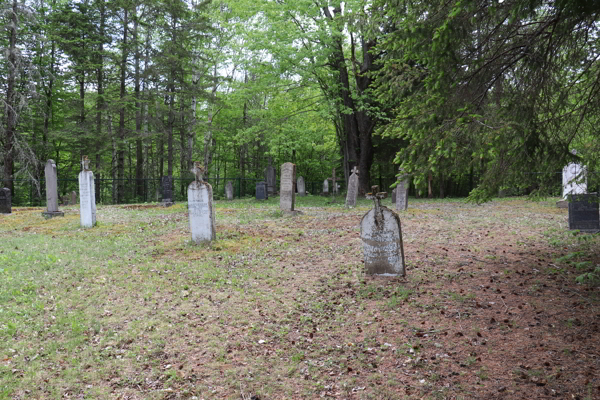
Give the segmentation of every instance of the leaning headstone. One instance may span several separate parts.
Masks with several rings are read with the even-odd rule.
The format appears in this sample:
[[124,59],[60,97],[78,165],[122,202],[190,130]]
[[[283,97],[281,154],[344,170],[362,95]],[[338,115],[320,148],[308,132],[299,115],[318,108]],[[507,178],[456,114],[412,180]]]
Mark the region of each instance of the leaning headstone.
[[409,181],[408,176],[403,175],[398,178],[396,189],[396,196],[395,203],[397,211],[406,211],[408,204],[408,197]]
[[11,192],[9,188],[0,188],[0,214],[11,214],[12,210],[12,207]]
[[358,182],[359,184],[358,173],[359,173],[356,166],[352,169],[352,173],[349,178],[348,185],[346,200],[346,207],[355,207],[357,199],[358,191]]
[[597,193],[592,193],[588,194],[579,194],[571,195],[568,204],[568,214],[569,230],[579,230],[583,232],[596,232],[600,231],[600,224],[599,199]]
[[297,179],[297,190],[298,196],[302,197],[306,195],[305,184],[304,178],[301,176],[300,175]]
[[268,199],[268,191],[266,182],[262,181],[256,183],[256,199],[259,200],[264,200]]
[[265,178],[269,195],[273,195],[275,193],[276,177],[276,173],[275,168],[271,165],[269,163],[269,165],[265,171]]
[[77,203],[77,193],[76,191],[72,191],[70,197],[70,204],[74,204],[73,205]]
[[174,205],[173,192],[173,176],[163,176],[161,181],[162,195],[162,201],[161,206],[168,207]]
[[47,219],[57,216],[64,216],[64,213],[58,210],[58,201],[57,178],[57,171],[55,162],[50,158],[45,165],[46,194],[47,206],[47,210],[44,212],[42,212],[42,216]]
[[87,156],[83,156],[82,163],[83,170],[79,174],[80,210],[80,223],[82,227],[89,228],[96,225],[96,212],[95,191],[94,174],[89,168],[89,160]]
[[188,187],[187,193],[188,197],[188,208],[190,229],[192,236],[192,241],[196,243],[209,242],[216,239],[215,218],[215,211],[213,207],[213,194],[211,185],[203,181],[204,168],[197,161],[191,171],[195,175],[195,179]]
[[405,266],[401,227],[400,219],[398,214],[384,206],[380,206],[380,200],[387,197],[387,193],[383,192],[377,193],[378,186],[372,186],[372,193],[367,194],[367,198],[374,200],[374,208],[365,214],[361,220],[361,238],[363,242],[365,268],[368,274],[395,276],[405,276]]
[[325,179],[323,183],[323,195],[327,196],[329,193],[329,186],[328,179]]
[[296,165],[290,162],[282,164],[281,168],[280,183],[280,208],[282,211],[293,212],[295,204],[295,195],[296,173]]
[[[563,189],[562,194],[562,200],[557,203],[558,208],[568,208],[568,195],[583,194],[587,193],[587,168],[577,163],[570,163],[562,169],[562,185]],[[571,150],[573,155],[577,154],[576,150]]]
[[232,181],[228,181],[225,187],[225,191],[226,199],[229,200],[233,200],[233,186]]

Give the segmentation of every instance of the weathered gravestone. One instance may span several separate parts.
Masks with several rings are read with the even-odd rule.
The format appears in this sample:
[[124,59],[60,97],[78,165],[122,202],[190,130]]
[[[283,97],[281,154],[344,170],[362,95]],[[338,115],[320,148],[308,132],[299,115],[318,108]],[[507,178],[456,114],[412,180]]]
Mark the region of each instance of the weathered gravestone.
[[55,162],[50,158],[45,165],[46,194],[47,204],[47,210],[41,213],[43,217],[48,219],[57,216],[64,216],[64,213],[58,210],[58,202],[57,179],[57,171]]
[[79,178],[80,206],[80,223],[82,227],[89,228],[96,225],[96,212],[95,191],[94,174],[89,168],[89,160],[87,156],[83,156],[82,161],[82,166],[83,170],[79,173],[78,180]]
[[268,199],[268,191],[266,182],[262,181],[256,183],[256,199],[259,200],[264,200]]
[[233,186],[232,181],[228,181],[225,187],[225,191],[226,199],[229,200],[233,200]]
[[269,165],[265,171],[265,178],[267,186],[268,191],[268,195],[272,195],[275,193],[276,177],[276,172],[274,167],[273,166],[269,164]]
[[295,164],[288,162],[281,165],[280,186],[280,209],[285,212],[293,212],[295,204],[295,195],[296,173],[296,168]]
[[323,195],[327,196],[329,193],[329,186],[328,179],[325,179],[323,183]]
[[162,195],[162,201],[161,205],[165,207],[169,207],[174,205],[173,194],[173,176],[163,176],[161,181]]
[[[561,208],[568,208],[568,195],[583,194],[587,193],[587,168],[577,163],[570,163],[562,169],[562,184],[563,188],[562,195],[562,200],[557,203],[557,206]],[[571,150],[573,155],[577,154],[576,150]]]
[[395,187],[392,191],[391,199],[391,203],[395,206],[396,202],[397,187],[396,189]]
[[600,231],[600,220],[599,199],[597,193],[592,193],[588,194],[581,194],[569,195],[568,210],[569,230],[579,230],[585,232],[596,232]]
[[197,161],[191,171],[195,175],[195,179],[188,187],[187,193],[188,197],[188,205],[189,221],[192,239],[195,243],[208,242],[212,241],[216,239],[215,219],[215,211],[213,205],[213,194],[211,185],[203,181],[204,168]]
[[335,197],[338,193],[339,185],[336,183],[342,179],[337,177],[336,176],[336,169],[337,168],[333,167],[332,172],[332,177],[326,179],[332,181],[332,193]]
[[358,170],[356,166],[352,169],[352,173],[349,178],[348,185],[346,200],[346,207],[355,207],[357,199],[358,191],[358,182],[359,184],[358,175]]
[[409,180],[407,175],[403,175],[398,178],[396,188],[395,205],[397,211],[406,211],[408,204],[408,198]]
[[11,192],[9,188],[0,188],[0,214],[11,214],[12,210],[12,205]]
[[76,191],[72,191],[70,197],[70,204],[76,204],[77,202],[77,193]]
[[372,192],[365,197],[374,200],[374,208],[365,214],[361,220],[361,237],[363,244],[365,263],[365,267],[368,274],[396,276],[405,276],[405,265],[400,218],[395,212],[380,204],[380,200],[387,197],[387,193],[383,192],[377,193],[378,186],[372,186]]
[[297,190],[298,196],[302,197],[306,195],[305,182],[303,177],[301,176],[300,175],[297,179]]

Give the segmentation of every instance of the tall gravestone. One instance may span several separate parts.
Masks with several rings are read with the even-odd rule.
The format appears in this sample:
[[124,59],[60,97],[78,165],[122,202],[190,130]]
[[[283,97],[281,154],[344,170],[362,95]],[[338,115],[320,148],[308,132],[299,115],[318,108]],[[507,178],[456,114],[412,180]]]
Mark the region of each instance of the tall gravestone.
[[263,181],[261,181],[256,183],[256,189],[255,187],[256,192],[255,196],[257,200],[264,200],[268,199],[268,192],[267,183]]
[[300,175],[297,179],[297,190],[298,196],[302,197],[306,195],[305,182],[303,177],[301,176]]
[[329,193],[329,186],[328,179],[325,179],[323,183],[323,195],[327,196]]
[[600,224],[599,199],[597,193],[591,193],[589,194],[579,194],[569,195],[570,198],[568,204],[568,214],[569,230],[579,230],[585,232],[596,232],[600,231]]
[[349,178],[348,185],[346,200],[346,207],[355,207],[357,199],[358,191],[358,182],[359,184],[358,173],[359,173],[356,166],[352,169],[352,173]]
[[280,210],[290,212],[294,211],[295,201],[296,168],[295,164],[289,162],[282,164],[281,168],[280,183]]
[[169,175],[170,176],[163,176],[161,181],[162,195],[162,201],[161,206],[168,207],[174,205],[173,192],[173,177]]
[[215,218],[215,211],[213,205],[213,194],[211,185],[203,181],[204,168],[197,161],[191,171],[195,175],[195,179],[188,187],[187,193],[188,197],[188,208],[190,229],[192,237],[192,241],[196,243],[210,242],[216,239]]
[[396,204],[396,200],[397,188],[394,188],[392,191],[391,199],[391,203],[395,206]]
[[0,188],[0,214],[11,214],[12,210],[12,205],[11,192],[9,188]]
[[276,173],[275,168],[271,165],[269,163],[269,165],[265,171],[265,178],[267,184],[268,194],[272,196],[275,192],[276,178]]
[[232,181],[228,181],[226,184],[225,189],[226,200],[233,200],[233,186]]
[[[396,187],[395,204],[397,211],[406,211],[408,206],[408,198],[409,180],[407,175],[402,174],[398,179]],[[400,169],[401,173],[403,171]]]
[[87,156],[82,157],[82,170],[79,174],[80,210],[80,223],[82,227],[89,228],[96,225],[96,210],[95,191],[94,174],[89,168],[89,160]]
[[361,220],[361,238],[363,243],[365,267],[368,274],[378,275],[401,276],[405,276],[405,265],[400,218],[395,212],[380,204],[380,200],[387,197],[387,193],[383,192],[377,193],[378,186],[372,186],[372,193],[367,194],[367,198],[374,200],[374,208],[365,214]]
[[47,210],[41,213],[43,217],[48,219],[57,216],[64,216],[64,213],[58,210],[58,198],[57,175],[57,169],[54,160],[50,159],[45,164],[46,195],[47,203]]

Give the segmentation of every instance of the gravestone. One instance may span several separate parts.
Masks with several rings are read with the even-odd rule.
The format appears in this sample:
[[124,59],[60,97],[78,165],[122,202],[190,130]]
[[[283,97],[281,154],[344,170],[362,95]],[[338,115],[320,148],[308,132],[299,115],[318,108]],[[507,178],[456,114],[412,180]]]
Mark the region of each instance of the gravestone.
[[79,178],[80,206],[80,225],[85,228],[90,228],[96,225],[96,212],[95,191],[94,174],[89,168],[89,160],[87,156],[83,156],[82,163],[83,170],[79,173],[78,180]]
[[71,193],[70,200],[70,204],[77,204],[77,193],[76,191],[72,191]]
[[296,166],[292,163],[289,162],[282,164],[281,168],[280,183],[280,209],[285,212],[293,212],[295,204],[295,195],[296,173]]
[[232,181],[228,181],[225,187],[225,191],[226,199],[229,200],[233,200],[233,186]]
[[190,229],[192,236],[192,241],[196,243],[210,242],[216,239],[215,218],[215,211],[213,205],[213,194],[211,185],[203,181],[204,167],[196,161],[191,171],[195,175],[195,179],[188,187],[187,193],[188,197],[188,208]]
[[300,175],[297,179],[297,190],[298,196],[302,197],[306,195],[306,192],[304,178],[301,176]]
[[265,178],[267,186],[268,191],[268,195],[272,195],[275,193],[276,177],[276,172],[274,167],[273,166],[269,164],[269,165],[265,171]]
[[[406,211],[408,204],[408,198],[409,180],[407,175],[401,175],[398,179],[396,187],[396,194],[395,205],[397,211]],[[403,171],[400,169],[401,173]]]
[[161,181],[162,195],[162,201],[161,205],[165,207],[169,207],[175,204],[173,197],[173,176],[163,176]]
[[9,188],[0,188],[0,214],[11,214],[12,210],[12,205],[11,192]]
[[359,173],[356,165],[352,170],[351,176],[349,177],[347,194],[346,199],[346,207],[355,207],[357,199],[358,191],[358,182],[359,184],[358,173]]
[[42,212],[42,216],[47,219],[57,216],[64,216],[64,213],[58,210],[58,201],[57,178],[57,171],[55,162],[50,158],[45,165],[46,196],[47,202],[47,210],[44,212]]
[[392,203],[395,207],[396,201],[397,187],[396,189],[395,187],[392,191],[391,200]]
[[374,200],[374,208],[365,214],[361,220],[361,238],[363,242],[365,268],[368,274],[394,276],[405,276],[405,266],[401,227],[400,219],[398,214],[384,206],[380,206],[380,200],[387,197],[387,193],[383,192],[377,193],[378,186],[372,186],[372,192],[365,197]]
[[[557,203],[558,208],[568,208],[568,195],[583,194],[587,193],[587,168],[577,163],[570,163],[562,169],[562,185],[563,189],[562,194],[562,200]],[[577,154],[576,150],[571,150],[573,155]]]
[[326,179],[332,181],[332,193],[335,197],[338,193],[339,185],[338,186],[337,181],[341,180],[341,178],[337,178],[336,175],[336,169],[334,166],[332,169],[332,177]]
[[579,194],[569,195],[568,211],[569,230],[579,230],[585,232],[596,232],[600,231],[600,213],[597,193],[593,193],[589,194]]
[[259,200],[264,200],[268,199],[268,191],[266,182],[262,181],[256,183],[256,199]]
[[328,179],[325,179],[323,183],[323,195],[327,196],[329,193],[329,186]]

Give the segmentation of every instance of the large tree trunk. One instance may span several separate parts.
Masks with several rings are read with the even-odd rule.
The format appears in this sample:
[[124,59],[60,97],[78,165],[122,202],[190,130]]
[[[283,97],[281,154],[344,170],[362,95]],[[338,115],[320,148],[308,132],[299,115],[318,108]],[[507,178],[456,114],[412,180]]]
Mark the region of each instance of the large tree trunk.
[[99,29],[100,41],[98,48],[97,71],[96,69],[97,79],[96,119],[96,169],[97,179],[95,179],[95,192],[98,197],[97,201],[101,201],[100,173],[101,163],[101,149],[103,148],[102,125],[102,114],[104,107],[104,93],[103,54],[103,48],[105,29],[105,19],[106,17],[104,0],[100,0],[100,25]]
[[119,114],[119,131],[118,135],[119,141],[117,144],[118,148],[117,157],[117,174],[118,180],[117,199],[117,203],[122,203],[124,200],[124,192],[125,186],[124,182],[125,162],[125,109],[126,81],[127,55],[127,44],[128,22],[128,10],[124,8],[123,31],[123,43],[120,71],[120,100],[121,102]]
[[8,63],[9,65],[8,72],[5,113],[4,155],[4,178],[3,186],[9,188],[14,195],[13,175],[14,165],[14,141],[16,121],[17,117],[16,112],[15,90],[16,74],[16,47],[17,29],[18,23],[17,18],[18,4],[17,0],[13,0],[11,20],[11,24],[7,27],[10,32],[8,54]]
[[139,201],[144,198],[144,171],[143,169],[144,165],[142,133],[142,111],[140,108],[140,53],[138,39],[138,19],[137,14],[134,23],[133,38],[135,49],[135,76],[134,91],[136,115],[135,123],[136,125],[136,168],[135,172],[136,182],[136,195]]

